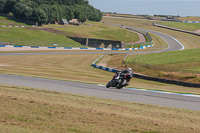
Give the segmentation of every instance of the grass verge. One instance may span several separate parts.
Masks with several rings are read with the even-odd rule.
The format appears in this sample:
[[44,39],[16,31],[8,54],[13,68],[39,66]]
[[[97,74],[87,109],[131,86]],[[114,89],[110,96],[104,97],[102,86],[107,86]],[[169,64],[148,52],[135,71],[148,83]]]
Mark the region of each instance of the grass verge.
[[110,133],[114,132],[125,133],[129,132],[142,133],[156,133],[160,132],[165,133],[172,132],[193,133],[200,131],[199,122],[200,124],[200,113],[198,112],[179,109],[168,108],[150,105],[110,100],[100,98],[90,97],[72,94],[60,93],[58,92],[41,90],[29,88],[12,86],[4,85],[0,85],[0,93],[1,91],[0,100],[1,104],[0,113],[0,132],[31,132],[35,133],[46,132],[60,132],[92,133],[90,132],[100,133],[105,132]]

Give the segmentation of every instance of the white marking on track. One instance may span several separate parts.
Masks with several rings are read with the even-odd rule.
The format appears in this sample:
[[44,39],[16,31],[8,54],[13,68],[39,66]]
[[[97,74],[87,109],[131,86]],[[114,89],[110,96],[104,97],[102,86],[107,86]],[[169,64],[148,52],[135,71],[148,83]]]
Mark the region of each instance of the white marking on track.
[[169,94],[178,95],[190,97],[196,97],[200,98],[200,95],[190,94],[183,94],[185,93],[181,94],[183,93],[178,93],[168,92],[162,91],[150,90],[140,89],[132,88],[128,88],[128,89],[140,91],[145,91],[149,92],[162,93]]
[[98,86],[104,86],[106,85],[98,84]]
[[184,48],[185,48],[183,44],[173,37],[170,37],[179,43],[182,47],[183,48],[179,50],[184,50]]

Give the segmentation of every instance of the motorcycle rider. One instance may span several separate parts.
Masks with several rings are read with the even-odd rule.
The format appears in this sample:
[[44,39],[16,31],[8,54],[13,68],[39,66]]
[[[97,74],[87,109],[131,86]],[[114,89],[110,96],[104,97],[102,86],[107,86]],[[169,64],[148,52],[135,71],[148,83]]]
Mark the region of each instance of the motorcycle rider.
[[122,85],[124,86],[128,86],[130,81],[133,76],[133,72],[132,68],[128,67],[130,68],[124,69],[126,70],[121,71],[123,75],[124,73],[126,76],[126,80],[123,81]]

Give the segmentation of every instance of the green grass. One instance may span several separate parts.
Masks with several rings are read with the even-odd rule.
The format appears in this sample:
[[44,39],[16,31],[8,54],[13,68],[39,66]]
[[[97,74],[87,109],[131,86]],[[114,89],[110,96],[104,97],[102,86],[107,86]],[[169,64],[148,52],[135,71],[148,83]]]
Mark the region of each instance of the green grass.
[[200,83],[200,75],[199,77],[200,69],[200,49],[193,49],[189,50],[177,51],[169,52],[152,54],[142,55],[133,55],[128,57],[126,61],[126,64],[132,65],[137,72],[140,72],[149,75],[158,77],[171,78],[175,78],[176,79],[185,81],[190,82]]
[[0,21],[0,26],[5,25],[9,25],[7,23],[3,22]]
[[200,62],[200,49],[194,49],[192,50],[187,50],[171,52],[159,53],[155,54],[141,55],[135,55],[131,56],[127,59],[127,63],[136,62],[148,64],[153,65],[174,65],[182,63],[189,63],[196,62]]
[[160,24],[162,25],[169,26],[169,27],[181,29],[190,31],[194,31],[200,29],[200,23],[198,24],[194,23],[190,23],[176,22],[161,22]]
[[146,46],[152,44],[148,42],[146,43],[138,44],[130,45],[126,45],[126,48],[138,48],[142,46]]
[[93,38],[109,40],[113,40],[127,42],[127,43],[131,42],[135,42],[139,40],[139,37],[134,33],[120,28],[115,26],[111,26],[103,23],[92,22],[88,21],[90,22],[87,22],[87,25],[77,26],[71,26],[59,28],[53,28],[57,30],[63,31],[67,34],[65,35],[71,36],[84,37]]
[[63,35],[60,35],[43,31],[31,28],[24,28],[4,27],[6,28],[0,27],[0,41],[2,42],[6,42],[19,45],[32,46],[53,46],[54,43],[57,43],[60,47],[64,46],[68,47],[69,46],[78,47],[82,46],[80,44],[68,38]]
[[100,98],[85,96],[74,94],[70,94],[36,89],[23,87],[4,85],[0,85],[0,101],[1,105],[0,112],[0,132],[31,133],[59,133],[63,132],[72,133],[114,133],[112,132],[121,133],[167,133],[171,132],[192,133],[200,132],[199,122],[200,124],[200,113],[196,111],[191,111],[187,110],[170,108],[129,102],[118,101]]

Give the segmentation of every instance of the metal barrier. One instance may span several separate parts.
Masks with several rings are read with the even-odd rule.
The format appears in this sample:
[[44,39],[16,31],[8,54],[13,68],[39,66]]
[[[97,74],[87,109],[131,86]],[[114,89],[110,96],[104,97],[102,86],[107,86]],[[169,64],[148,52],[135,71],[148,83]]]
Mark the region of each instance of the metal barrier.
[[200,34],[192,32],[193,31],[190,31],[179,29],[166,26],[154,23],[152,25],[154,26],[163,28],[176,31],[182,32],[194,35],[199,36],[200,36]]

